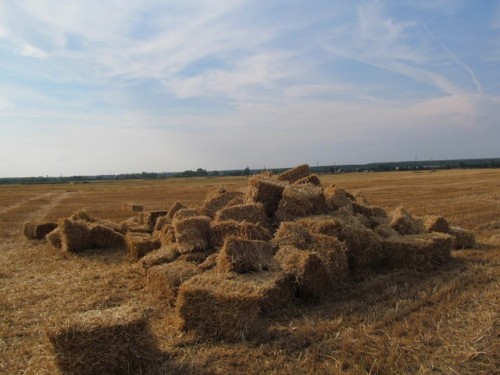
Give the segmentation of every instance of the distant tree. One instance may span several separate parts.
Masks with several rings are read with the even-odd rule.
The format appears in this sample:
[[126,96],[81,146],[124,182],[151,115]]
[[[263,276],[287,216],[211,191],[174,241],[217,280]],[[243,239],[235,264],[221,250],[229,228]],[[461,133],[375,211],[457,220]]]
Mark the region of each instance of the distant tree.
[[243,170],[243,175],[245,176],[249,176],[250,174],[250,169],[251,168],[247,167]]

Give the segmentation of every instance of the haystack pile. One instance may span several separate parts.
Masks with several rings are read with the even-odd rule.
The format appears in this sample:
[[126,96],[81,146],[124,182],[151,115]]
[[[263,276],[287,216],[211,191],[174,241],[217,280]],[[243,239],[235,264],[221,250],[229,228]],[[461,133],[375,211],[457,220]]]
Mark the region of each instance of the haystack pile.
[[351,275],[379,270],[383,268],[418,267],[447,262],[451,256],[451,249],[474,246],[474,234],[463,229],[451,227],[445,218],[437,216],[415,217],[402,206],[389,213],[382,208],[370,205],[362,195],[355,195],[335,186],[322,187],[318,176],[311,173],[308,165],[302,165],[279,175],[263,174],[250,177],[246,191],[234,192],[218,189],[209,191],[202,207],[188,207],[177,201],[169,210],[143,212],[119,224],[115,224],[92,218],[82,211],[63,221],[46,237],[54,247],[73,252],[99,247],[125,247],[131,259],[138,260],[146,275],[146,290],[161,305],[173,305],[181,322],[181,329],[195,332],[204,337],[238,340],[251,336],[262,321],[262,317],[276,312],[297,300],[318,300],[332,295]]

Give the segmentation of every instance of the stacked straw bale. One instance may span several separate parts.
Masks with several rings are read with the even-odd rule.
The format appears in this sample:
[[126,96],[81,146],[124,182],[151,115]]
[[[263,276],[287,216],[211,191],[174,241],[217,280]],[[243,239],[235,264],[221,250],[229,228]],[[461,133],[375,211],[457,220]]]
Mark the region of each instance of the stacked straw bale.
[[157,240],[153,239],[151,235],[143,233],[128,233],[125,237],[126,247],[129,259],[132,261],[135,261],[140,259],[152,251],[161,247],[161,243]]
[[262,225],[266,225],[267,216],[264,207],[261,203],[253,203],[247,204],[237,205],[226,207],[218,211],[215,216],[215,221],[225,221],[232,220],[238,222],[247,222],[254,223]]
[[294,184],[311,184],[317,186],[321,186],[321,182],[317,174],[311,174],[311,175],[304,177],[294,182]]
[[305,178],[309,177],[311,175],[311,171],[309,165],[305,164],[304,164],[302,165],[301,165],[286,171],[278,175],[277,178],[280,181],[291,183],[293,183],[302,179]]
[[90,228],[90,241],[93,246],[99,248],[125,248],[125,238],[123,234],[116,231],[110,228],[100,224],[93,224],[89,226]]
[[62,242],[61,231],[59,227],[58,227],[46,235],[47,243],[53,248],[57,250],[63,249],[62,248]]
[[246,194],[248,199],[255,202],[263,204],[267,215],[269,216],[273,216],[277,209],[282,198],[282,193],[286,186],[284,183],[272,179],[267,175],[260,175],[254,176],[249,179],[249,187]]
[[68,219],[64,219],[60,225],[59,229],[61,240],[61,246],[62,250],[75,253],[80,252],[93,247],[91,241],[90,230],[86,222],[78,220],[78,221]]
[[167,211],[163,210],[157,210],[155,211],[150,211],[142,213],[142,221],[143,225],[147,226],[151,232],[154,230],[156,223],[157,219],[160,217],[166,216],[167,215]]
[[275,215],[278,220],[282,221],[291,220],[300,217],[322,214],[326,212],[327,207],[322,188],[309,184],[304,185],[289,185],[284,190]]
[[243,192],[230,192],[223,190],[221,191],[209,191],[205,200],[201,208],[201,213],[211,218],[214,218],[216,213],[220,210],[227,206],[230,202],[237,198],[243,197]]
[[345,207],[351,212],[353,208],[353,203],[355,200],[354,196],[342,189],[335,186],[331,186],[324,189],[324,193],[326,202],[328,207],[331,211],[336,211],[340,209]]
[[403,207],[397,207],[391,214],[391,220],[390,224],[392,228],[396,230],[399,234],[404,235],[411,235],[422,234],[424,231],[424,226],[422,220],[413,216]]
[[452,246],[456,249],[466,249],[473,248],[476,242],[474,233],[465,229],[459,227],[455,227],[451,226],[449,232],[449,233],[453,238],[453,242]]
[[272,236],[269,230],[261,225],[248,222],[237,222],[233,220],[218,222],[216,221],[211,223],[211,242],[214,248],[218,249],[222,247],[227,238],[234,237],[250,240],[254,240],[269,241],[272,237]]
[[171,220],[173,219],[176,212],[180,210],[180,209],[187,208],[187,207],[180,202],[178,201],[176,201],[170,208],[166,216]]
[[24,234],[27,239],[36,240],[40,240],[45,239],[46,235],[48,234],[58,227],[58,224],[53,222],[48,222],[40,223],[31,221],[24,224]]
[[434,232],[449,233],[450,231],[450,227],[448,222],[444,217],[437,215],[428,215],[423,217],[423,223],[424,229],[426,233]]
[[191,208],[182,208],[175,212],[173,216],[173,220],[181,220],[190,218],[195,217],[202,216],[202,214],[199,209]]
[[217,265],[217,270],[220,272],[230,272],[243,273],[267,270],[271,267],[272,260],[275,253],[275,250],[269,242],[241,239],[232,237],[226,240],[218,256]]
[[154,250],[146,255],[140,259],[140,264],[147,274],[148,270],[152,267],[163,264],[172,262],[176,260],[180,255],[178,251],[175,247],[169,246],[171,247],[161,247],[160,249]]
[[210,243],[211,233],[210,226],[211,218],[204,216],[199,216],[180,220],[174,220],[173,225],[175,232],[176,243],[179,244],[179,250],[181,253],[202,252],[210,250]]

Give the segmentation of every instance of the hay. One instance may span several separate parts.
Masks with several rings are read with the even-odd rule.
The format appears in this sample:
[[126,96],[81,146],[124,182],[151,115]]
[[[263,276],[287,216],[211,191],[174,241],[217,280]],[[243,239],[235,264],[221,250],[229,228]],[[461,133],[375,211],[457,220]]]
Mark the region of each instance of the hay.
[[87,223],[82,221],[75,221],[67,219],[64,219],[59,227],[60,231],[61,243],[61,247],[64,251],[77,253],[93,247],[90,238],[90,230]]
[[376,226],[373,230],[375,233],[382,237],[386,238],[394,236],[396,236],[397,237],[401,235],[389,225],[385,224],[381,224],[381,225]]
[[184,260],[176,260],[176,261],[151,267],[147,272],[146,283],[147,292],[152,299],[162,304],[172,305],[177,295],[178,289],[182,283],[188,280],[194,276],[202,272],[197,266]]
[[224,190],[217,192],[209,191],[205,200],[201,208],[201,213],[211,218],[215,217],[216,213],[228,205],[233,199],[239,198],[243,196],[243,192],[228,192]]
[[436,215],[428,215],[423,217],[423,221],[424,231],[427,233],[434,232],[449,233],[450,229],[449,223],[448,222],[444,217]]
[[92,224],[89,226],[90,230],[90,242],[93,247],[102,248],[125,248],[125,238],[123,234],[117,232],[112,229],[102,225],[98,224]]
[[203,263],[206,259],[206,258],[212,254],[212,252],[206,251],[204,252],[199,252],[185,253],[180,255],[178,259],[180,260],[184,260],[186,261],[197,265]]
[[303,250],[308,249],[311,244],[312,240],[311,234],[307,228],[303,225],[297,222],[282,222],[279,227],[274,236],[273,242],[279,247],[286,246],[291,246]]
[[148,227],[152,233],[153,229],[154,230],[156,223],[157,219],[159,218],[167,215],[167,211],[163,210],[157,210],[155,211],[151,211],[145,212],[141,214],[142,220],[142,224]]
[[449,234],[454,238],[452,246],[456,249],[465,249],[474,248],[476,242],[475,238],[475,234],[471,231],[462,228],[456,227],[450,227]]
[[170,263],[174,261],[179,257],[179,253],[175,247],[161,247],[160,249],[154,250],[146,255],[140,259],[140,264],[147,274],[148,269],[155,266],[167,263]]
[[161,216],[157,218],[154,228],[154,231],[161,231],[164,226],[171,223],[171,219],[167,216]]
[[47,241],[49,245],[58,250],[62,248],[62,244],[61,231],[59,227],[58,227],[48,234],[46,236]]
[[348,276],[348,263],[346,246],[336,238],[331,236],[319,234],[311,234],[311,245],[309,246],[309,250],[317,253],[329,271],[329,275],[334,285],[343,281]]
[[69,219],[73,221],[79,221],[90,222],[94,222],[94,218],[88,213],[86,209],[82,209],[73,214]]
[[181,220],[200,216],[202,215],[200,211],[200,210],[192,208],[182,208],[175,212],[175,213],[173,217],[173,220]]
[[343,189],[333,186],[331,186],[324,189],[325,199],[329,209],[332,211],[336,211],[344,207],[351,211],[353,206],[354,197]]
[[327,207],[322,188],[311,185],[288,185],[283,192],[282,197],[275,215],[276,218],[281,221],[285,221],[300,217],[314,215],[318,215],[326,212]]
[[424,266],[428,264],[441,264],[450,260],[451,254],[452,237],[446,234],[435,232],[430,234],[418,235],[413,235],[394,237],[390,237],[382,240],[382,244],[384,255],[384,265],[393,268],[400,268],[407,267],[411,268]]
[[175,231],[173,225],[169,224],[166,224],[157,235],[157,237],[160,241],[163,246],[167,246],[175,243]]
[[187,207],[180,202],[178,201],[176,201],[170,208],[166,216],[170,219],[173,219],[176,212],[180,210],[180,209],[187,208]]
[[249,181],[249,187],[246,194],[247,198],[254,202],[263,204],[267,215],[267,216],[272,217],[277,209],[286,185],[284,183],[273,180],[265,175],[258,175],[250,178]]
[[218,221],[225,221],[232,220],[238,222],[247,222],[256,223],[265,226],[267,218],[266,213],[262,204],[258,203],[254,203],[252,204],[236,205],[224,208],[216,213],[215,220]]
[[24,228],[24,234],[27,239],[38,240],[45,239],[46,235],[48,234],[58,227],[58,223],[48,222],[42,223],[32,222],[33,221],[25,223]]
[[290,246],[282,246],[278,251],[275,258],[281,268],[293,281],[296,291],[296,295],[300,298],[307,300],[318,300],[330,294],[333,286],[330,272],[318,254],[315,252],[300,250]]
[[263,241],[259,241],[247,240],[233,237],[226,240],[218,256],[217,265],[217,272],[230,272],[243,273],[267,270],[270,268],[273,257],[276,251],[270,243]]
[[258,224],[246,222],[241,223],[231,220],[230,221],[214,222],[211,223],[211,235],[212,233],[211,242],[213,247],[217,249],[222,247],[226,239],[230,237],[236,237],[249,240],[254,240],[269,241],[272,237],[268,229]]
[[214,253],[210,255],[203,261],[203,262],[198,265],[199,268],[204,271],[207,271],[215,268],[217,264],[217,261],[219,253]]
[[321,182],[318,176],[319,175],[313,174],[310,175],[302,178],[294,182],[294,184],[311,184],[317,186],[321,186]]
[[292,296],[290,287],[283,275],[269,272],[262,272],[242,275],[234,274],[223,274],[211,272],[206,272],[190,279],[180,287],[176,305],[176,312],[181,320],[180,328],[184,331],[190,331],[203,338],[212,338],[230,341],[244,340],[258,334],[264,326],[258,316],[280,310],[288,304]]
[[143,221],[138,216],[134,216],[123,221],[118,224],[119,228],[119,231],[124,234],[131,232],[136,233],[151,233],[151,228],[147,225],[142,224],[140,221]]
[[151,332],[146,315],[140,308],[133,306],[122,306],[105,310],[94,310],[73,315],[61,320],[55,320],[47,324],[45,331],[54,351],[57,367],[65,374],[114,374],[145,373],[158,354],[155,339]]
[[353,210],[355,214],[359,214],[365,217],[370,219],[375,218],[388,218],[388,214],[387,213],[383,208],[375,206],[359,204],[360,203],[353,203]]
[[310,165],[304,164],[296,167],[292,169],[286,171],[278,175],[277,178],[279,181],[283,181],[291,183],[293,183],[301,179],[308,177],[311,173],[309,166]]
[[144,206],[139,204],[125,202],[122,206],[124,210],[130,210],[136,212],[141,212],[144,210]]
[[391,220],[390,224],[392,228],[402,235],[412,235],[421,234],[424,232],[424,228],[422,220],[414,217],[403,207],[397,207],[391,214]]
[[175,233],[176,242],[180,245],[179,249],[181,253],[196,252],[202,252],[210,249],[210,239],[211,235],[210,224],[210,217],[199,216],[181,220],[174,220],[173,225]]
[[151,235],[146,234],[142,233],[128,233],[125,237],[126,245],[128,256],[131,261],[135,261],[140,259],[149,253],[156,249],[160,248],[161,244],[158,240],[154,240]]

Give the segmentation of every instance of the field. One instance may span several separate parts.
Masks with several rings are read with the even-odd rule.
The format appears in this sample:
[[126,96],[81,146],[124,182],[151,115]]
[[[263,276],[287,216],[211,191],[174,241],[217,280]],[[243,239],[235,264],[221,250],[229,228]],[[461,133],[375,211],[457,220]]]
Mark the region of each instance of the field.
[[[319,304],[295,305],[283,315],[274,317],[269,329],[255,339],[238,343],[200,340],[177,330],[175,317],[172,310],[151,310],[151,322],[164,356],[152,373],[223,374],[233,373],[262,374],[500,374],[500,170],[457,170],[419,173],[375,173],[320,176],[323,185],[333,183],[350,191],[361,191],[371,204],[391,209],[403,204],[414,215],[439,214],[447,218],[451,224],[475,231],[478,243],[475,249],[454,251],[452,261],[446,265],[417,270],[397,270],[363,275],[343,286],[337,295]],[[138,266],[127,261],[124,253],[91,251],[76,255],[55,252],[42,242],[30,242],[21,235],[24,222],[34,219],[57,220],[85,207],[92,216],[119,221],[134,215],[122,207],[124,202],[143,204],[146,209],[168,209],[176,200],[192,207],[201,204],[209,187],[222,186],[231,191],[245,187],[248,179],[224,177],[57,185],[0,186],[0,374],[57,374],[53,353],[44,330],[44,323],[50,319],[65,319],[66,314],[119,305],[132,299],[148,305],[144,290],[144,277]]]

